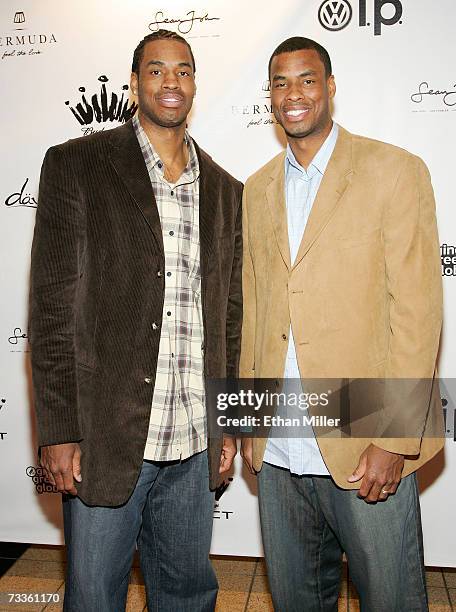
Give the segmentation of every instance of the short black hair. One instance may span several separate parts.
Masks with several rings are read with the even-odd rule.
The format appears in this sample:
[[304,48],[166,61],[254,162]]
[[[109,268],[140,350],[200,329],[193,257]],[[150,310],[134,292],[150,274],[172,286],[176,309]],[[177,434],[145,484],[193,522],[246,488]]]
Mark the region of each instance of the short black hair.
[[195,61],[191,47],[184,37],[180,36],[178,33],[164,29],[159,29],[143,38],[134,51],[132,65],[132,72],[139,75],[139,68],[143,57],[145,45],[150,42],[158,40],[174,40],[185,44],[189,50],[193,66],[193,72],[196,73],[196,68]]
[[271,55],[268,66],[268,74],[270,77],[270,71],[273,58],[280,54],[285,53],[303,50],[315,50],[318,54],[324,65],[326,77],[328,78],[332,73],[332,69],[331,60],[329,54],[325,48],[317,42],[308,38],[296,36],[287,39],[278,45],[278,46]]

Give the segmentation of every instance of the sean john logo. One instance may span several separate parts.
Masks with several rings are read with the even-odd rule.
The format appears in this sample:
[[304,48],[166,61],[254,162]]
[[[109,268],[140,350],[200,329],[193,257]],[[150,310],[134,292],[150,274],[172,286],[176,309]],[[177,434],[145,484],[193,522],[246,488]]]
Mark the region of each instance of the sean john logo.
[[[149,24],[149,29],[153,32],[157,31],[162,27],[177,26],[177,31],[182,34],[189,34],[193,29],[196,24],[203,24],[220,20],[220,17],[209,17],[208,12],[204,12],[198,16],[195,10],[188,11],[185,16],[179,17],[166,17],[164,12],[160,10],[155,13],[155,20]],[[213,36],[220,36],[217,34],[213,34]]]
[[8,342],[13,345],[18,345],[19,341],[28,339],[28,334],[23,332],[21,328],[20,327],[16,327],[15,329],[14,327],[13,335],[8,338]]
[[116,122],[123,123],[130,119],[135,113],[138,107],[135,101],[130,103],[128,92],[129,86],[125,84],[121,87],[122,93],[120,95],[112,91],[109,97],[106,84],[109,80],[106,75],[100,75],[97,80],[102,83],[100,90],[92,95],[87,99],[90,94],[86,95],[86,89],[83,85],[78,88],[81,93],[81,100],[72,107],[69,100],[65,101],[65,105],[69,106],[72,113],[82,128],[83,135],[88,135],[97,131],[102,131],[104,127],[98,130],[91,126],[94,123],[101,124],[109,122]]
[[[424,81],[419,84],[417,91],[410,96],[411,101],[418,105],[422,105],[424,107],[415,110],[412,112],[443,112],[451,110],[456,110],[456,84],[455,84],[447,89],[433,89],[427,81]],[[432,103],[433,108],[429,108]]]

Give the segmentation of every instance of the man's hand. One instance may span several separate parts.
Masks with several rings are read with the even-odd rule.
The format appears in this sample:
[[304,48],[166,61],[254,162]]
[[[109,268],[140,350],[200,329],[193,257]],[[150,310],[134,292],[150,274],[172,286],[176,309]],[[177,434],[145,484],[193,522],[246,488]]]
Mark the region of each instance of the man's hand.
[[347,480],[354,483],[362,478],[359,494],[366,502],[375,502],[385,500],[389,497],[387,496],[395,493],[400,482],[402,472],[404,464],[404,456],[386,451],[370,443],[368,448],[362,453],[357,467],[353,473]]
[[252,475],[256,475],[256,472],[253,467],[253,438],[242,438],[241,446],[241,450],[240,452],[244,462],[248,470]]
[[73,478],[78,482],[82,482],[80,459],[81,461],[81,451],[78,443],[66,443],[62,444],[45,446],[41,447],[41,455],[40,464],[48,473],[48,477],[51,484],[55,485],[60,492],[73,495],[77,495],[77,491],[75,487]]
[[222,474],[228,472],[232,465],[234,458],[237,453],[237,447],[236,438],[229,436],[224,435],[223,440],[223,445],[222,449],[220,462],[219,473]]

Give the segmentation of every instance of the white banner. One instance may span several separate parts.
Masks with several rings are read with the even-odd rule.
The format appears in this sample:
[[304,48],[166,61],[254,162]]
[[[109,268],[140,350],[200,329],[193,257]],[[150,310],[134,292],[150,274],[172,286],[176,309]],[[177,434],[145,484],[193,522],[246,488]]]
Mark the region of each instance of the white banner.
[[[144,0],[128,3],[109,0],[40,0],[14,0],[0,5],[0,68],[2,85],[2,154],[0,190],[1,256],[0,359],[0,540],[56,544],[62,542],[60,496],[47,490],[36,461],[34,425],[27,334],[27,302],[29,279],[29,259],[40,167],[46,149],[53,144],[120,125],[130,105],[128,84],[133,50],[143,36],[161,27],[177,30],[191,43],[196,60],[197,95],[189,124],[192,135],[213,158],[241,181],[283,148],[283,136],[272,117],[267,78],[267,65],[271,52],[285,37],[301,35],[316,39],[327,48],[331,56],[338,89],[334,105],[335,119],[350,131],[400,145],[421,156],[430,168],[436,195],[442,250],[446,320],[440,360],[440,376],[455,377],[456,318],[449,316],[456,304],[455,224],[452,145],[456,135],[456,78],[454,70],[455,47],[453,26],[456,9],[453,0],[336,0],[283,0],[276,10],[262,0],[179,1],[154,4]],[[451,397],[445,397],[448,436],[446,451],[422,470],[420,476],[426,559],[428,565],[456,566],[456,535],[452,525],[456,500],[453,483],[456,473],[455,404]],[[214,554],[261,555],[255,482],[242,472],[240,460],[225,492],[219,491],[215,513]]]

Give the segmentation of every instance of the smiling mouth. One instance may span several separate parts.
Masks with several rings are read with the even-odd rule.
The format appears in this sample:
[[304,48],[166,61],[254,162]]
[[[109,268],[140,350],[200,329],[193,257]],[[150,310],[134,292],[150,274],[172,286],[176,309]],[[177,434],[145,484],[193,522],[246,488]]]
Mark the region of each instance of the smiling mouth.
[[160,105],[165,107],[168,108],[176,108],[180,107],[183,103],[184,102],[184,98],[180,96],[164,96],[157,99]]
[[299,120],[303,118],[309,111],[309,109],[304,108],[301,108],[297,109],[290,109],[286,111],[284,111],[284,115],[289,119],[294,120]]

